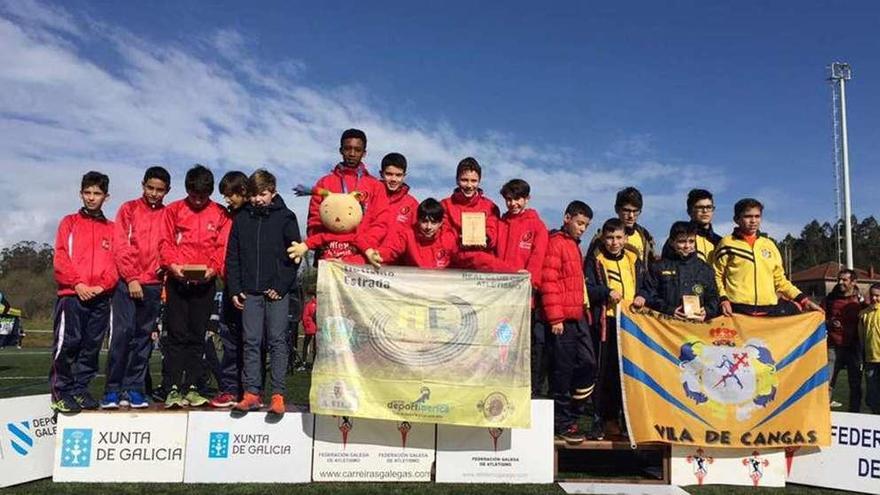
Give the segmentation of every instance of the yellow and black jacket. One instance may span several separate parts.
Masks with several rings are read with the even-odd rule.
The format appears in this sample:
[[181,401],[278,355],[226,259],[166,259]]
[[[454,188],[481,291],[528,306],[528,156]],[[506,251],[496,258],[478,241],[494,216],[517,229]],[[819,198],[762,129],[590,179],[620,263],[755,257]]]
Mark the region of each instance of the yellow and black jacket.
[[711,256],[715,248],[721,240],[721,236],[714,232],[711,224],[705,225],[696,224],[696,222],[692,222],[697,226],[696,248],[697,254],[700,259],[706,263],[710,263],[712,258]]
[[598,247],[589,254],[585,261],[585,272],[590,305],[594,310],[594,321],[602,318],[602,309],[606,310],[604,316],[614,317],[615,313],[615,307],[610,301],[610,292],[615,290],[621,293],[623,301],[632,301],[636,296],[640,288],[645,271],[643,262],[639,257],[635,249],[630,246],[626,246],[621,253],[616,256],[609,254],[602,247]]
[[723,237],[716,246],[712,256],[712,264],[721,301],[729,300],[731,303],[758,306],[772,306],[778,303],[777,291],[793,300],[800,301],[805,297],[786,277],[783,269],[781,255],[774,241],[760,232],[752,246],[735,230],[733,234]]

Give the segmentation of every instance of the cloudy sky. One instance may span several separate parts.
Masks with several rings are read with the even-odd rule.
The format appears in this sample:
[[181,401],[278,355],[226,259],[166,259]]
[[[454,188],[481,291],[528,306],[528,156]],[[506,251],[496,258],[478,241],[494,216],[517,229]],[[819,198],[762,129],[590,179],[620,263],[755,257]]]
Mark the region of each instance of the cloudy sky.
[[[463,156],[473,155],[484,165],[484,188],[497,202],[500,183],[519,176],[532,183],[533,204],[553,227],[568,200],[583,199],[594,207],[599,221],[612,214],[613,193],[628,184],[641,188],[647,197],[643,222],[661,238],[669,223],[683,216],[686,190],[700,185],[716,192],[721,230],[729,229],[732,203],[742,196],[756,196],[768,205],[766,229],[775,236],[797,231],[811,218],[834,218],[830,95],[824,67],[835,59],[849,61],[855,70],[848,92],[855,212],[859,217],[874,214],[880,183],[878,167],[880,88],[880,4],[873,2],[727,2],[709,7],[705,2],[432,2],[259,2],[136,2],[0,0],[0,248],[22,240],[51,241],[59,217],[78,208],[78,178],[91,168],[111,175],[110,215],[120,202],[137,197],[142,170],[150,164],[166,164],[174,176],[172,199],[182,196],[182,174],[193,162],[208,164],[218,177],[227,170],[266,167],[277,173],[285,192],[298,183],[310,184],[336,163],[339,133],[347,127],[362,127],[369,136],[367,163],[374,169],[385,152],[400,151],[410,160],[410,181],[418,198],[447,196],[454,185],[454,167]],[[303,217],[306,204],[287,195],[289,204]]]

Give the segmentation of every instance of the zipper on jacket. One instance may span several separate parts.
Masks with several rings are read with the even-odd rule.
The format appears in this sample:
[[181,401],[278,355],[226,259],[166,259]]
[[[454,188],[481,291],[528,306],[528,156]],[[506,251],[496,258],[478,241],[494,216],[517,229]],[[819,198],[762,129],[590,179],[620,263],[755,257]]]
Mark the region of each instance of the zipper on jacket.
[[91,225],[91,243],[92,247],[91,252],[91,264],[89,272],[89,284],[93,283],[94,278],[95,266],[95,251],[96,253],[95,244],[96,244],[95,239],[95,232],[94,223],[92,220]]
[[260,249],[262,217],[258,215],[257,234],[256,250],[257,258],[257,267],[255,277],[255,290],[259,290],[260,286],[261,257],[260,253]]
[[[754,280],[753,285],[755,297],[754,298],[754,305],[757,306],[758,304],[758,288],[757,281],[758,283],[757,271],[757,267],[758,259],[757,254],[755,250],[755,244],[757,244],[758,237],[757,239],[756,237],[755,242],[751,247],[752,248],[753,260],[753,270]],[[775,286],[774,289],[775,292]]]
[[616,265],[618,269],[618,273],[620,277],[621,291],[621,301],[625,299],[626,298],[625,285],[624,281],[623,280],[623,272],[620,266],[619,260],[615,260]]

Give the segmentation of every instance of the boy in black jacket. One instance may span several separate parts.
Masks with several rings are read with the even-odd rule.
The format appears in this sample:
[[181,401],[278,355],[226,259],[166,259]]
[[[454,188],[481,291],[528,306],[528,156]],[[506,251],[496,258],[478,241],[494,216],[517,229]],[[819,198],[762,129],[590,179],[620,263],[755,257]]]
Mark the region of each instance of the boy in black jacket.
[[675,222],[670,229],[669,237],[663,249],[662,259],[651,266],[646,279],[633,302],[633,307],[638,308],[645,306],[665,314],[685,319],[682,296],[691,295],[699,297],[702,312],[697,319],[701,321],[714,318],[720,313],[718,291],[715,283],[714,270],[701,259],[696,250],[697,225],[692,222]]
[[270,365],[270,378],[272,390],[270,413],[284,414],[284,393],[288,354],[285,334],[288,328],[289,294],[294,285],[298,266],[287,256],[286,249],[291,243],[301,241],[296,215],[286,207],[282,198],[276,194],[276,178],[270,173],[261,169],[253,173],[247,182],[251,200],[244,211],[235,218],[229,238],[226,260],[229,289],[234,305],[243,311],[244,366],[242,379],[245,391],[243,399],[234,406],[239,411],[257,410],[263,405],[261,400],[262,366],[261,351],[265,328]]

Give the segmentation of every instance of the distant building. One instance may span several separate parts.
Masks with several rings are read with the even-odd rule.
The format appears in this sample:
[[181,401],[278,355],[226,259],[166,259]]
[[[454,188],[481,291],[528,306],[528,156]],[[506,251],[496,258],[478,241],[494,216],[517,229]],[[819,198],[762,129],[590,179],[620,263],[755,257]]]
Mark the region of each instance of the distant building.
[[[837,283],[838,273],[845,266],[834,262],[827,262],[792,274],[790,280],[804,293],[814,299],[821,299],[831,292]],[[873,266],[868,270],[856,268],[859,290],[863,295],[867,294],[871,284],[880,282],[880,274],[876,273]]]

